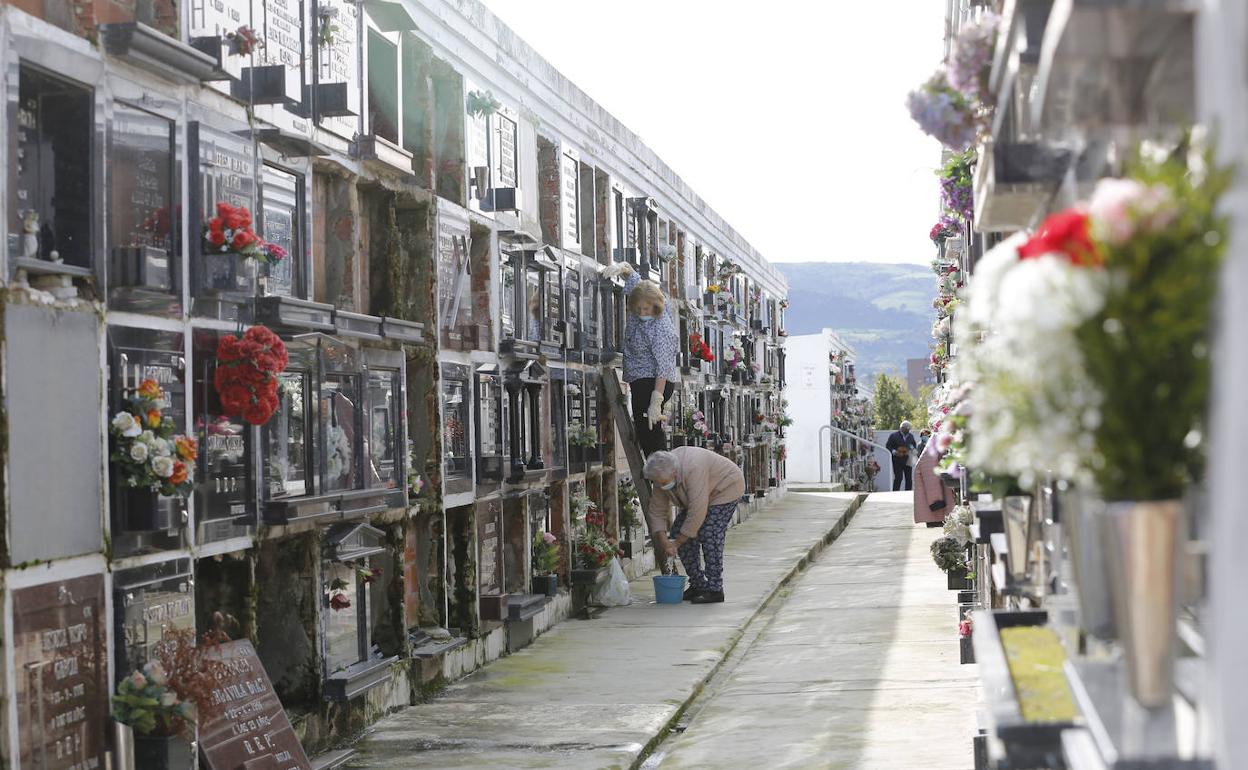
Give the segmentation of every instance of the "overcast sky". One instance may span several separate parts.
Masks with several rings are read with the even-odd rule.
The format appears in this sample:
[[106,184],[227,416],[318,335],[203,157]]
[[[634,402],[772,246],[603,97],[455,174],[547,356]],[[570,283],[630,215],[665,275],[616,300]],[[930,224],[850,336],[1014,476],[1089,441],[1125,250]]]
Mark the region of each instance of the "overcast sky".
[[887,3],[847,0],[627,0],[483,0],[487,6],[557,68],[644,139],[688,183],[771,261],[863,261],[928,263],[933,251],[926,234],[937,217],[938,187],[933,171],[939,164],[939,144],[919,132],[905,109],[905,94],[928,77],[942,58],[943,1],[915,0]]

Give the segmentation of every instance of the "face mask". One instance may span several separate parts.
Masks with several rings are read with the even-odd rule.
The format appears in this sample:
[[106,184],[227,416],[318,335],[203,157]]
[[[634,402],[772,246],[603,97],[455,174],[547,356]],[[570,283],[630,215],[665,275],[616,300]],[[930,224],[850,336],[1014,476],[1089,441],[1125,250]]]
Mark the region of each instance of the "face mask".
[[666,491],[672,490],[676,485],[676,481],[674,480],[666,484],[660,486],[660,488]]

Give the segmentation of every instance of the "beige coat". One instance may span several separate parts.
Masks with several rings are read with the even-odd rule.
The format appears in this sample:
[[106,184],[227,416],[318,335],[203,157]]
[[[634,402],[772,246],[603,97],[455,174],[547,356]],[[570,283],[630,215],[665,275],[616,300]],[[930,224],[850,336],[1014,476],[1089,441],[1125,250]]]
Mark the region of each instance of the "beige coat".
[[705,519],[709,507],[738,501],[745,493],[745,483],[742,471],[732,460],[705,448],[686,446],[673,449],[677,464],[676,485],[671,491],[663,490],[656,483],[652,488],[648,518],[651,532],[665,532],[671,524],[671,509],[673,505],[684,509],[687,513],[681,532],[690,538],[695,538]]

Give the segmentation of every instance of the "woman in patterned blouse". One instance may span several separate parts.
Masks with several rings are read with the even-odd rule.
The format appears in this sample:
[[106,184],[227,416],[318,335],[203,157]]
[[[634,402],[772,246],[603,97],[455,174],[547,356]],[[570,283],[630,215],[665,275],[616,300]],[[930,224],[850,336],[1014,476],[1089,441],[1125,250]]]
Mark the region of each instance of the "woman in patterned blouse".
[[667,449],[662,425],[664,403],[670,398],[679,379],[677,359],[680,344],[676,327],[662,291],[654,281],[641,280],[629,263],[618,263],[603,272],[609,277],[625,275],[628,315],[623,344],[623,378],[630,388],[633,419],[639,444],[644,455]]

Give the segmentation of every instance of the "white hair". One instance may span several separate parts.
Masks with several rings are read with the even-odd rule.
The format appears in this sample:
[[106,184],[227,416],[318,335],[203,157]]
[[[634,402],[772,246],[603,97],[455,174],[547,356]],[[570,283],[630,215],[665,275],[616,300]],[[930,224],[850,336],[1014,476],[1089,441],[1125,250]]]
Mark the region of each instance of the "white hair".
[[903,430],[909,429],[912,427],[910,422],[907,420],[903,420],[900,425],[900,429]]
[[653,480],[660,478],[675,477],[677,470],[677,463],[675,455],[667,451],[657,451],[648,456],[644,465],[643,474],[646,479]]

